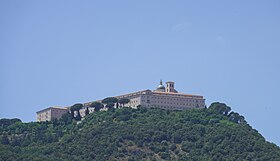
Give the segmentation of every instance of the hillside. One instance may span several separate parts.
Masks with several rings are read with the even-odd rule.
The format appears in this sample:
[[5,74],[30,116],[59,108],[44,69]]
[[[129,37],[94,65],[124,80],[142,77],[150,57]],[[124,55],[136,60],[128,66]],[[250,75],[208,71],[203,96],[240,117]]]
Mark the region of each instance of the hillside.
[[217,160],[235,161],[240,160],[280,160],[280,149],[274,144],[268,142],[255,130],[250,127],[246,122],[244,118],[237,113],[231,112],[229,107],[224,104],[214,103],[207,109],[195,109],[180,111],[173,111],[157,109],[147,109],[143,107],[136,109],[124,108],[107,111],[101,111],[90,114],[80,123],[64,118],[58,121],[43,123],[23,123],[17,119],[0,119],[0,133],[1,137],[0,152],[0,160],[91,160],[196,160],[200,161]]

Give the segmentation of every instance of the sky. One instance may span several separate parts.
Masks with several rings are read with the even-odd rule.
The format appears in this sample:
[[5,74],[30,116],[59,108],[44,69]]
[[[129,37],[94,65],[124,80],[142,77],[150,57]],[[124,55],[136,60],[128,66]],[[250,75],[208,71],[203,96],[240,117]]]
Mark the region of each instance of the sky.
[[0,118],[19,118],[25,122],[36,121],[36,111],[52,106],[68,106],[136,91],[156,88],[161,78],[165,81],[174,81],[176,90],[183,93],[204,95],[208,106],[213,102],[223,102],[245,117],[248,123],[257,130],[270,142],[280,145],[279,113],[280,81],[280,1],[276,0],[236,0],[232,1],[216,0],[211,1],[199,0],[140,0],[133,1],[127,0],[87,0],[80,1],[62,0],[57,1],[15,0],[7,1],[1,0],[0,8]]

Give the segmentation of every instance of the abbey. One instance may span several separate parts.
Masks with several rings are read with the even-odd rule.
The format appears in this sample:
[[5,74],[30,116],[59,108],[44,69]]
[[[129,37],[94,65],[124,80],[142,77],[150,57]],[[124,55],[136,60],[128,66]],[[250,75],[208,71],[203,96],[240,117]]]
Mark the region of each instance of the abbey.
[[164,109],[175,110],[181,110],[191,108],[204,108],[205,104],[205,99],[202,97],[204,96],[186,94],[180,93],[177,92],[174,87],[174,82],[168,81],[170,82],[166,82],[166,87],[162,84],[161,80],[160,83],[157,89],[152,91],[150,90],[146,90],[128,94],[127,94],[115,97],[119,99],[122,98],[126,98],[130,99],[130,102],[126,105],[133,108],[135,108],[140,105],[146,107],[155,107]]
[[[124,106],[135,108],[142,106],[149,108],[156,107],[154,108],[159,108],[171,110],[181,110],[193,108],[205,108],[205,100],[203,96],[180,93],[175,89],[174,85],[175,83],[171,81],[166,82],[166,87],[162,84],[161,80],[160,83],[155,90],[149,90],[149,89],[132,93],[127,94],[118,96],[114,96],[119,99],[123,98],[127,98],[131,101]],[[59,118],[65,113],[69,112],[70,107],[50,107],[43,110],[37,112],[37,121],[49,121],[55,118]],[[96,102],[101,102],[101,100],[96,100],[98,101],[88,102],[83,104],[84,108],[80,110],[81,117],[85,115],[85,109],[88,108],[90,112],[94,112],[94,108],[90,107],[91,103]]]

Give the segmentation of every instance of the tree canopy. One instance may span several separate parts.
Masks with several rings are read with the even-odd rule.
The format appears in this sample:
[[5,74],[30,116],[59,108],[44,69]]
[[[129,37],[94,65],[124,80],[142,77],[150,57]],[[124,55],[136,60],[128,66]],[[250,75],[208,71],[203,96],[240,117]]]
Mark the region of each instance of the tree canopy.
[[[73,118],[78,121],[81,120],[82,116],[81,118],[80,112],[80,108],[81,110],[83,108],[83,104],[79,103],[76,103],[78,104],[73,104],[75,105],[71,106],[70,109],[72,117]],[[74,113],[76,112],[77,113],[76,118],[74,114]]]
[[[261,160],[278,161],[280,157],[280,148],[274,144],[268,142],[254,129],[246,123],[242,123],[244,117],[237,113],[232,111],[224,110],[224,105],[215,104],[216,108],[212,107],[208,109],[192,109],[180,111],[162,110],[164,109],[139,107],[138,109],[124,108],[106,111],[95,112],[88,115],[78,125],[76,121],[66,124],[69,115],[65,114],[61,119],[50,122],[37,122],[23,123],[20,121],[13,121],[5,126],[0,126],[0,160],[66,160],[96,160],[100,161],[107,160],[197,160],[201,161],[216,160],[222,161],[251,160]],[[0,122],[10,122],[1,118]],[[223,111],[229,111],[228,115]]]
[[75,104],[69,108],[72,109],[70,110],[77,111],[83,108],[83,104],[79,103]]
[[220,114],[227,115],[230,110],[231,112],[231,108],[225,104],[223,103],[215,102],[213,103],[209,106],[209,110],[211,110]]
[[99,102],[93,102],[93,104],[92,102],[90,106],[95,108],[95,111],[99,111],[102,107],[103,109],[103,104]]
[[112,107],[113,109],[115,104],[111,102],[110,101],[107,105],[106,103],[106,107],[110,109],[111,109]]
[[108,104],[109,103],[117,103],[118,101],[118,99],[114,97],[108,97],[104,99],[103,98],[102,103]]
[[118,102],[119,102],[123,107],[125,103],[126,104],[130,102],[131,101],[127,98],[121,98],[121,100],[120,98]]
[[2,118],[4,119],[0,119],[0,127],[4,128],[9,126],[17,122],[23,122],[21,120],[16,118],[12,119],[10,119]]

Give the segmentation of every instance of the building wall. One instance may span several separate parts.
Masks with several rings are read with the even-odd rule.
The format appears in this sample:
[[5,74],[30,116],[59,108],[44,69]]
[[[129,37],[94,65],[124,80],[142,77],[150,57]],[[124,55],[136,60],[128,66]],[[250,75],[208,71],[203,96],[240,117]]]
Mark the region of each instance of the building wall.
[[154,95],[146,96],[142,96],[141,99],[142,97],[141,101],[142,105],[149,107],[156,107],[165,109],[176,110],[181,110],[191,108],[204,108],[205,104],[205,99],[187,97],[183,97],[171,95],[162,95],[152,94]]
[[47,108],[49,109],[42,110],[44,111],[37,112],[37,121],[39,122],[46,121],[50,121],[51,119],[51,109]]
[[165,109],[176,110],[181,110],[191,108],[204,108],[205,104],[205,100],[203,99],[197,98],[185,97],[173,95],[163,95],[153,94],[149,96],[142,96],[142,105],[150,107],[156,107]]
[[141,105],[141,95],[137,95],[139,96],[133,96],[129,98],[130,100],[130,102],[125,106],[128,106],[133,108],[137,108],[138,105]]
[[52,110],[51,108],[51,119],[55,119],[54,118],[58,119],[64,114],[68,112],[68,110],[66,109],[53,108]]
[[156,107],[165,109],[176,110],[180,110],[192,108],[204,108],[205,106],[205,99],[201,96],[193,95],[189,95],[177,93],[157,92],[155,91],[153,92],[149,90],[145,90],[147,91],[142,91],[130,94],[119,96],[121,98],[126,98],[130,99],[130,102],[125,105],[131,107],[135,108],[140,105],[147,107]]
[[37,121],[39,122],[46,121],[50,121],[55,118],[59,119],[62,115],[68,112],[68,109],[64,108],[57,108],[51,107],[46,109],[45,109],[38,112],[37,113]]
[[118,96],[115,97],[119,99],[124,98],[126,98],[130,99],[130,102],[124,106],[135,108],[137,108],[138,105],[141,105],[141,95],[143,95],[147,93],[148,92],[152,92],[149,90],[145,90],[143,91],[142,91],[137,92],[128,94],[124,95]]
[[[85,116],[85,113],[86,107],[85,107],[79,111],[82,118],[83,117]],[[92,107],[88,107],[89,111],[89,113],[93,113],[94,112],[94,108]]]

